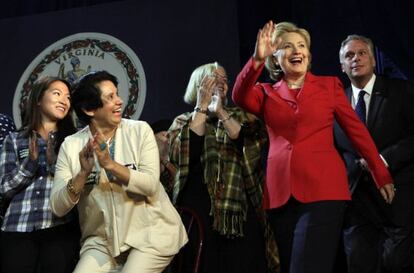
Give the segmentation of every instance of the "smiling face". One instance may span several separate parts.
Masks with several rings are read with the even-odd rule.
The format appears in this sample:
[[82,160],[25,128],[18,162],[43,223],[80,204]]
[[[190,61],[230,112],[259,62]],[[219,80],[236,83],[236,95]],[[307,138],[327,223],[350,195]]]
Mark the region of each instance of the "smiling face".
[[309,65],[310,61],[310,52],[306,42],[303,36],[295,32],[287,32],[281,36],[281,42],[277,50],[274,55],[275,55],[277,62],[280,66],[284,73],[285,78],[293,77],[295,78],[300,77],[305,75],[308,70]]
[[67,85],[60,81],[56,81],[51,83],[48,89],[44,91],[44,93],[41,99],[38,104],[39,105],[41,118],[43,122],[47,121],[51,121],[56,122],[63,119],[68,113],[71,105],[70,98],[70,92]]
[[216,94],[214,95],[218,95],[223,100],[221,101],[225,101],[228,89],[228,81],[226,73],[223,67],[218,67],[214,72],[216,88],[215,90]]
[[342,48],[340,57],[341,61],[341,65],[342,71],[347,74],[351,81],[355,82],[359,82],[364,86],[369,80],[372,76],[374,72],[376,62],[374,57],[367,43],[360,40],[351,40]]
[[99,127],[104,128],[113,128],[117,126],[121,122],[122,116],[122,107],[123,103],[122,99],[118,96],[118,92],[117,88],[112,81],[106,80],[99,83],[98,86],[101,92],[101,98],[103,106],[95,110],[90,111],[93,117],[93,119]]

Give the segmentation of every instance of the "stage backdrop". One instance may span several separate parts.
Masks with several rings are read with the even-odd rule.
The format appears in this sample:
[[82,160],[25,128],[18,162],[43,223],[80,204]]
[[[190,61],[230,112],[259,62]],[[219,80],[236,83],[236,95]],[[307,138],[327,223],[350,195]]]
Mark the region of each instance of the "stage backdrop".
[[[123,69],[128,71],[127,82],[121,78],[120,92],[127,104],[137,98],[135,109],[126,108],[127,114],[136,111],[134,116],[151,122],[161,118],[171,118],[192,108],[183,103],[182,97],[191,72],[199,65],[209,62],[218,61],[228,70],[231,88],[237,73],[253,52],[257,31],[267,21],[271,19],[275,22],[291,21],[310,31],[312,39],[312,71],[316,74],[338,75],[347,87],[350,82],[340,70],[338,51],[340,43],[348,34],[357,33],[371,37],[377,46],[376,52],[378,72],[414,80],[414,51],[412,47],[414,36],[411,30],[411,20],[414,1],[363,0],[350,0],[343,3],[329,0],[225,0],[190,0],[174,1],[162,0],[118,1],[90,6],[97,0],[68,1],[32,0],[28,6],[26,0],[7,1],[0,12],[0,30],[1,44],[0,57],[1,89],[0,112],[12,115],[13,98],[20,79],[30,65],[53,63],[42,54],[54,44],[61,50],[65,50],[66,58],[62,57],[52,66],[45,67],[43,72],[55,75],[63,72],[67,75],[76,59],[73,55],[78,56],[80,69],[85,71],[100,69],[99,64],[110,71],[110,58],[118,60],[118,70]],[[106,50],[103,57],[96,51],[86,57],[81,53],[69,50],[67,45],[80,46],[67,42],[79,33],[91,33],[92,38],[110,36],[109,41],[119,48],[108,49],[104,41],[90,43]],[[77,1],[88,6],[34,15],[29,14],[69,7]],[[21,84],[22,90],[29,90],[34,77],[30,77]],[[131,66],[125,62],[120,60],[131,60]],[[267,79],[265,72],[261,78]],[[42,69],[41,65],[35,75]],[[126,70],[131,67],[137,70]],[[82,34],[82,39],[88,38]]]
[[[92,41],[107,35],[116,39],[109,39],[109,45],[119,46],[121,54],[125,53],[133,64],[135,57],[126,48],[132,49],[140,64],[129,66],[135,69],[141,65],[143,70],[131,71],[137,75],[139,92],[137,108],[142,107],[142,114],[133,116],[150,122],[163,118],[171,118],[192,108],[184,103],[182,99],[189,77],[194,68],[208,62],[218,61],[227,69],[230,79],[234,78],[240,67],[238,45],[237,9],[236,0],[222,1],[217,0],[211,1],[192,0],[178,1],[149,1],[124,1],[17,18],[4,19],[0,21],[0,37],[2,37],[2,48],[0,52],[2,87],[2,93],[0,102],[1,112],[13,114],[12,107],[16,89],[28,90],[35,77],[42,74],[63,75],[68,78],[73,65],[79,64],[82,71],[106,69],[111,71],[112,67],[110,59],[116,58],[118,52],[110,51],[101,40],[97,43],[85,47],[82,43],[87,43],[90,32]],[[123,68],[127,72],[128,66],[124,63],[111,72],[121,78],[120,94],[131,93],[131,82],[125,82],[120,72]],[[14,111],[15,119],[19,121],[16,116],[18,112]],[[77,35],[81,35],[79,39],[73,39]],[[127,105],[127,96],[123,103]],[[23,75],[23,82],[18,83]]]

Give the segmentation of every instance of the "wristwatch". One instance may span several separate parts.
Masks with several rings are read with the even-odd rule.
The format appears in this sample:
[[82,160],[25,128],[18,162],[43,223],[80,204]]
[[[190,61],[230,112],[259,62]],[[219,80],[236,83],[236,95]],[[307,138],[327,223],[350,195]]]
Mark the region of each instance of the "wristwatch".
[[208,114],[208,110],[204,109],[202,109],[202,108],[197,106],[197,107],[194,108],[195,111],[199,113],[202,113],[207,115]]

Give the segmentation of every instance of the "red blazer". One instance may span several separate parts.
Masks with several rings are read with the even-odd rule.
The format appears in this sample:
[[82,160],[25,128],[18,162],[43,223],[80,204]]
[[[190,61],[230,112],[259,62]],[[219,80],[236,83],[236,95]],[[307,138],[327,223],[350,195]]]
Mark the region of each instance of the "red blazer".
[[292,195],[299,201],[304,203],[323,200],[350,200],[350,195],[345,166],[334,145],[333,134],[334,119],[336,119],[349,137],[353,145],[361,156],[366,159],[377,187],[381,187],[388,183],[392,183],[392,179],[387,169],[382,161],[366,127],[359,119],[346,98],[341,82],[336,77],[322,76],[316,76],[308,72],[303,86],[297,97],[293,96],[287,86],[286,82],[282,80],[273,85],[265,83],[255,83],[263,69],[263,65],[256,71],[253,65],[253,59],[250,59],[238,76],[232,94],[234,102],[242,108],[264,119],[269,134],[270,144],[267,162],[266,184],[264,191],[264,207],[268,209],[280,207],[285,204]]

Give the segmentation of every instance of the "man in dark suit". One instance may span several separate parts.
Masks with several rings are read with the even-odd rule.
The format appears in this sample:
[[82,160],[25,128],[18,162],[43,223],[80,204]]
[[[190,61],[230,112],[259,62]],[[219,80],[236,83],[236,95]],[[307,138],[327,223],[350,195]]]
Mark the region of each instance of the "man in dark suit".
[[394,180],[396,194],[392,205],[386,204],[372,182],[372,178],[367,169],[365,161],[358,157],[351,144],[339,126],[335,126],[335,138],[338,149],[342,155],[347,167],[352,199],[347,210],[343,235],[349,273],[392,272],[414,272],[414,96],[414,85],[407,81],[376,76],[374,70],[376,63],[373,53],[373,45],[371,40],[365,37],[357,35],[350,35],[342,42],[340,50],[340,59],[342,71],[346,73],[351,82],[351,86],[346,89],[347,96],[360,117],[365,123],[376,145]]

